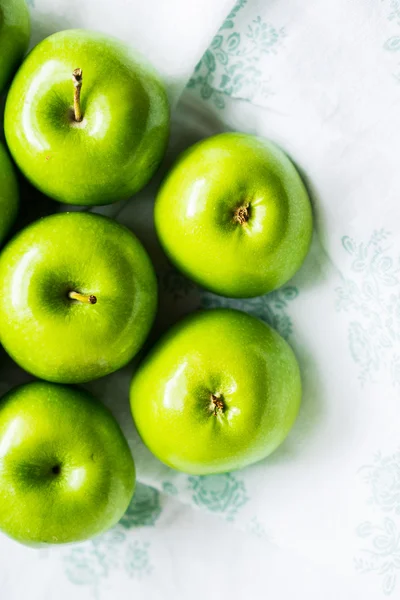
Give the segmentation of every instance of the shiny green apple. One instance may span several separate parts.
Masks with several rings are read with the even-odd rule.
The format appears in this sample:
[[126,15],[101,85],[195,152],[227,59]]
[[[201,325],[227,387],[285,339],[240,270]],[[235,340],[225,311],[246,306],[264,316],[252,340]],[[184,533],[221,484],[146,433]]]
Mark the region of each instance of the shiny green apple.
[[30,21],[28,9],[25,0],[0,0],[0,92],[1,94],[21,62],[28,48],[30,36]]
[[240,133],[225,133],[204,140],[185,151],[167,176],[158,194],[155,209],[155,222],[159,238],[168,257],[187,276],[202,286],[218,294],[230,297],[253,297],[267,293],[279,287],[289,280],[300,267],[309,249],[312,233],[312,215],[309,197],[300,177],[291,161],[279,148],[267,140]]
[[118,522],[128,507],[134,491],[135,481],[135,468],[129,447],[119,426],[109,411],[97,400],[86,392],[65,386],[43,382],[34,382],[14,389],[0,400],[0,530],[18,541],[29,545],[44,544],[58,544],[86,540],[108,529]]
[[297,416],[301,398],[301,382],[298,364],[290,347],[278,333],[261,321],[245,313],[231,309],[215,309],[190,315],[171,329],[152,350],[133,377],[130,396],[132,413],[138,432],[146,446],[164,463],[178,470],[193,474],[212,474],[234,470],[263,459],[276,449],[287,436]]
[[2,244],[10,229],[16,217],[19,203],[19,197],[18,186],[13,166],[4,147],[0,143],[0,245]]
[[54,34],[38,44],[28,56],[15,77],[7,99],[5,115],[5,133],[10,150],[18,166],[31,183],[48,196],[62,202],[80,205],[103,205],[127,198],[142,188],[151,178],[163,157],[169,133],[169,108],[165,89],[157,74],[137,54],[117,40],[98,33],[82,30],[68,30]]
[[53,215],[33,223],[14,237],[0,254],[0,342],[15,361],[27,371],[40,378],[61,383],[76,383],[88,381],[110,373],[125,365],[140,349],[148,334],[155,316],[157,301],[157,283],[151,262],[141,243],[129,230],[108,218],[90,213],[75,212]]

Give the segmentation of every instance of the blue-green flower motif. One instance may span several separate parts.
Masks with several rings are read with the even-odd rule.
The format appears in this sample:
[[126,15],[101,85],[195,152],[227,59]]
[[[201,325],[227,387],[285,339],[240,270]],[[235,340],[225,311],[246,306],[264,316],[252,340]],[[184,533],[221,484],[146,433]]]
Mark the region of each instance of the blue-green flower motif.
[[197,506],[205,508],[211,512],[223,515],[227,521],[233,521],[240,508],[246,504],[249,499],[245,487],[244,482],[235,475],[228,473],[227,474],[206,476],[192,476],[188,478],[189,489],[193,492],[192,499]]
[[[388,20],[394,23],[400,28],[400,0],[384,0],[385,2],[388,1],[390,9],[388,16]],[[400,51],[400,30],[399,33],[391,36],[383,43],[383,49],[391,53],[395,53]],[[397,81],[400,81],[400,70],[398,70],[393,73],[393,75]],[[400,65],[400,63],[397,63],[398,68]]]
[[70,582],[76,585],[90,585],[96,598],[100,588],[105,580],[117,571],[123,570],[130,577],[141,578],[149,574],[152,570],[149,554],[149,543],[136,539],[130,541],[126,533],[120,529],[116,528],[90,541],[72,546],[63,557],[66,575]]
[[126,529],[141,526],[153,526],[161,514],[160,495],[156,489],[140,483],[137,483],[134,497],[124,516],[121,519],[119,524]]
[[400,36],[393,36],[387,40],[384,45],[385,49],[392,52],[396,52],[400,50]]
[[342,237],[342,245],[350,258],[350,269],[352,276],[344,279],[342,285],[336,289],[337,295],[336,307],[338,311],[345,311],[351,314],[353,318],[350,322],[348,332],[350,353],[359,368],[359,378],[362,383],[373,379],[382,371],[389,371],[393,385],[397,385],[398,375],[397,357],[400,352],[400,256],[395,256],[390,243],[390,233],[384,230],[374,231],[368,242],[358,242],[347,236]]
[[355,362],[360,364],[364,373],[369,373],[371,369],[379,369],[379,358],[375,348],[371,343],[369,336],[368,331],[364,329],[360,323],[356,322],[352,322],[349,326],[349,346],[351,354]]
[[289,337],[293,330],[293,325],[291,319],[286,313],[288,307],[291,302],[298,297],[299,292],[297,288],[293,286],[286,286],[267,295],[251,299],[229,299],[206,292],[202,292],[202,308],[229,307],[244,311],[263,320],[274,328],[286,339]]
[[162,489],[164,493],[168,495],[175,496],[178,494],[178,490],[176,486],[173,483],[166,481],[165,480],[162,484]]
[[400,355],[394,355],[392,360],[391,367],[391,372],[393,385],[398,386],[400,387]]
[[390,14],[389,12],[388,18],[390,21],[394,21],[400,24],[400,0],[389,0],[390,10]]
[[364,573],[369,573],[374,572],[382,577],[382,590],[384,594],[390,595],[395,589],[400,567],[400,532],[395,522],[391,519],[386,517],[380,525],[373,525],[369,522],[362,522],[355,532],[368,546],[362,549],[359,555],[355,559],[355,566],[358,571]]
[[368,465],[364,465],[360,470],[365,482],[370,486],[371,494],[370,502],[374,504],[385,512],[392,512],[400,516],[400,449],[394,453],[383,457],[380,453],[376,454],[372,463]]
[[224,23],[221,28],[221,30],[226,29],[230,29],[234,27],[234,20],[239,11],[247,4],[247,0],[238,0],[232,10],[227,17]]
[[79,585],[95,585],[100,579],[108,577],[110,569],[116,566],[117,554],[112,553],[111,557],[108,548],[117,546],[125,540],[124,535],[111,531],[89,542],[73,546],[69,552],[64,557],[65,571],[68,578],[72,583]]
[[247,526],[247,531],[252,534],[259,538],[263,538],[272,541],[272,538],[270,534],[266,531],[264,526],[263,525],[255,515],[249,522]]
[[141,578],[146,575],[148,575],[152,572],[153,568],[150,562],[149,554],[148,550],[150,545],[149,542],[142,542],[136,539],[133,543],[129,544],[124,558],[125,570],[130,577]]
[[138,482],[134,497],[126,513],[115,528],[87,542],[69,547],[63,555],[66,576],[74,584],[91,586],[96,597],[103,581],[117,571],[124,571],[129,577],[140,578],[149,574],[152,570],[149,553],[149,543],[137,539],[137,534],[128,530],[136,527],[153,526],[161,514],[160,498],[159,491]]
[[236,97],[251,101],[257,94],[265,98],[271,94],[269,82],[264,76],[263,71],[258,66],[263,56],[275,53],[285,35],[284,30],[276,28],[271,24],[262,20],[261,15],[246,24],[245,31],[232,31],[236,25],[236,19],[240,11],[246,4],[248,0],[239,0],[227,18],[195,69],[193,75],[188,84],[189,88],[198,89],[202,98],[206,100],[210,98],[219,109],[225,107],[225,96]]
[[226,42],[226,49],[227,53],[230,53],[234,51],[239,47],[241,39],[239,33],[235,32],[234,32],[227,37]]
[[374,524],[369,521],[362,522],[356,529],[356,533],[362,541],[360,550],[355,559],[355,568],[363,573],[374,572],[382,576],[382,589],[384,593],[389,595],[394,591],[400,567],[400,531],[399,527],[400,505],[400,449],[392,454],[383,457],[381,453],[376,454],[371,464],[364,465],[359,471],[370,490],[369,503],[382,512],[384,516],[378,524]]

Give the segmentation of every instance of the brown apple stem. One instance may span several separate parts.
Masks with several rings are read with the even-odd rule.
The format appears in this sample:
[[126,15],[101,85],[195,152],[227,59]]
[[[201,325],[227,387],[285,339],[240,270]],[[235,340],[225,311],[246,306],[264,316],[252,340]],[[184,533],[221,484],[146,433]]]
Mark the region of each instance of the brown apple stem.
[[73,291],[72,291],[68,293],[68,297],[73,300],[76,300],[83,303],[94,304],[96,304],[97,300],[96,296],[87,294],[83,294]]
[[249,205],[248,203],[244,203],[244,204],[240,206],[235,210],[233,218],[234,222],[235,222],[241,225],[245,225],[249,219],[250,217],[250,210]]
[[74,87],[74,118],[76,122],[82,122],[83,116],[81,110],[80,101],[80,97],[82,85],[82,69],[78,68],[73,71],[72,75],[72,79]]
[[211,403],[210,407],[213,414],[215,416],[224,412],[225,407],[224,402],[221,396],[221,394],[217,393],[212,393],[210,397]]

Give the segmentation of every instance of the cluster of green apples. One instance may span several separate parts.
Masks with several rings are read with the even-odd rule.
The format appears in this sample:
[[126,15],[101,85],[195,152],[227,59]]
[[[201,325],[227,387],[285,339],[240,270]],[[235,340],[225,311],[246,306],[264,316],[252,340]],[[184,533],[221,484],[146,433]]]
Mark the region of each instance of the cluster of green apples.
[[[113,220],[89,212],[65,212],[42,218],[17,233],[0,252],[0,342],[12,359],[38,380],[10,391],[0,400],[0,529],[18,541],[29,544],[63,543],[87,539],[109,528],[121,518],[135,491],[135,467],[127,441],[111,413],[86,391],[70,386],[100,378],[125,366],[145,344],[157,311],[157,279],[150,259],[136,235]],[[84,30],[67,30],[48,37],[30,52],[13,78],[6,100],[4,127],[8,149],[19,170],[38,189],[58,202],[86,206],[105,205],[131,197],[151,179],[165,154],[169,132],[169,107],[166,92],[158,74],[138,55],[115,39]],[[301,380],[297,362],[288,344],[270,327],[247,314],[226,308],[194,313],[169,330],[142,361],[132,380],[130,399],[133,417],[140,437],[157,458],[173,468],[192,474],[213,474],[243,467],[269,455],[285,439],[297,416],[301,398]],[[300,266],[308,251],[313,226],[309,199],[297,171],[283,152],[266,140],[239,133],[225,133],[203,141],[188,149],[167,174],[156,198],[155,222],[159,240],[171,262],[187,276],[214,293],[232,297],[251,297],[264,294],[284,284]],[[0,93],[4,91],[28,47],[29,17],[23,0],[0,0]],[[0,146],[0,243],[4,242],[18,211],[18,187],[14,167],[6,149]]]

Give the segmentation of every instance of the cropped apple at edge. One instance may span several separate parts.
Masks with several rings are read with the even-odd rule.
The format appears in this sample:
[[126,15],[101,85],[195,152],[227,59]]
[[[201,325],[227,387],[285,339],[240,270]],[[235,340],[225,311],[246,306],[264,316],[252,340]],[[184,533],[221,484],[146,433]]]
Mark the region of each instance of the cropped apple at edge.
[[148,182],[158,167],[166,148],[169,132],[169,104],[164,86],[155,70],[135,51],[118,40],[93,31],[75,29],[55,33],[38,44],[28,55],[14,79],[7,98],[5,113],[5,133],[8,146],[19,168],[35,187],[55,200],[78,205],[102,205],[129,198]]
[[16,540],[27,545],[59,544],[86,540],[108,529],[117,523],[127,509],[133,495],[135,484],[135,468],[129,447],[118,424],[108,409],[88,393],[74,388],[61,385],[37,381],[12,390],[0,400],[0,530]]
[[22,60],[28,48],[30,36],[30,23],[29,12],[25,0],[0,0],[0,94],[2,93]]
[[0,253],[0,340],[5,349],[22,368],[40,378],[61,383],[78,383],[93,380],[121,368],[139,351],[149,332],[155,316],[157,304],[157,282],[151,261],[142,245],[130,230],[107,217],[83,212],[56,214],[35,222],[17,234]]
[[0,248],[3,243],[10,230],[16,218],[19,204],[19,194],[18,185],[14,169],[10,159],[3,145],[0,142]]

